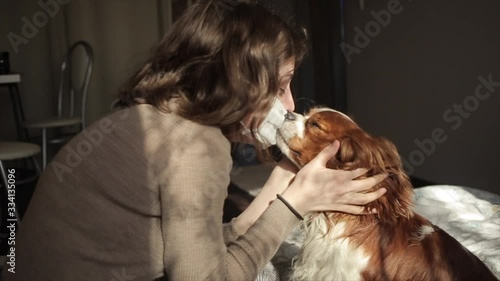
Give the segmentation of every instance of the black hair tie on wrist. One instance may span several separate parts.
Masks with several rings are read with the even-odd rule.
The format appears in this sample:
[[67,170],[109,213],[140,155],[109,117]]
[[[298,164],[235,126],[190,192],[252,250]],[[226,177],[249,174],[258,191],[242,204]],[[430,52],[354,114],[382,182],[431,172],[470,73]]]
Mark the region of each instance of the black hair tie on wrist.
[[281,195],[277,194],[277,198],[284,203],[291,212],[300,220],[304,220],[304,218],[300,215],[298,211],[293,208]]

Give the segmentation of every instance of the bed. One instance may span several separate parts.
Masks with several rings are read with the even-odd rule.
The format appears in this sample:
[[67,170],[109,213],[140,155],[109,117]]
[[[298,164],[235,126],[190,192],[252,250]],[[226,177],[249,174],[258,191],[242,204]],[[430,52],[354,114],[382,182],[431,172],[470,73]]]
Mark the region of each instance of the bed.
[[[431,185],[423,187],[415,188],[414,204],[414,210],[449,233],[483,261],[500,280],[500,195],[495,194],[473,188],[447,185]],[[257,280],[261,281],[268,280],[288,280],[287,276],[292,259],[297,254],[301,244],[301,233],[298,227],[290,235],[281,246],[271,262]],[[242,188],[246,190],[252,195],[256,195],[259,191],[257,186],[261,186],[270,173],[270,168],[254,166],[248,168],[233,176],[233,180]],[[253,176],[247,178],[243,175],[248,173]]]

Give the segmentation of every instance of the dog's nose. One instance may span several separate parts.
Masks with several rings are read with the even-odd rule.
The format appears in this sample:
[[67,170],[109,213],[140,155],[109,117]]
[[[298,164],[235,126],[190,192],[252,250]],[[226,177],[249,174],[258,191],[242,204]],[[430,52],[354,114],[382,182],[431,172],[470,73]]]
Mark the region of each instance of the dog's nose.
[[292,112],[288,111],[287,112],[285,115],[285,119],[287,120],[291,120],[291,121],[295,120],[295,117]]

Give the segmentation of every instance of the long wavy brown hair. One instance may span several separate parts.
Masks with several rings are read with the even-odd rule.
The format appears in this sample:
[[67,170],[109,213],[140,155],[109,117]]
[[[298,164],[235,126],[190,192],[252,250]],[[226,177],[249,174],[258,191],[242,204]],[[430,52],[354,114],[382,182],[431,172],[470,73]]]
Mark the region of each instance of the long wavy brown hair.
[[175,113],[190,120],[207,125],[217,126],[223,129],[224,133],[233,133],[240,128],[239,122],[250,113],[254,113],[251,123],[251,128],[256,128],[270,107],[279,90],[280,81],[279,72],[280,67],[291,61],[298,65],[307,52],[306,35],[305,30],[297,28],[255,1],[217,0],[201,0],[190,6],[187,10],[174,24],[169,31],[153,50],[149,59],[127,82],[119,93],[118,107],[125,107],[143,103],[150,104],[165,112],[174,111],[168,105],[170,101],[175,100]]

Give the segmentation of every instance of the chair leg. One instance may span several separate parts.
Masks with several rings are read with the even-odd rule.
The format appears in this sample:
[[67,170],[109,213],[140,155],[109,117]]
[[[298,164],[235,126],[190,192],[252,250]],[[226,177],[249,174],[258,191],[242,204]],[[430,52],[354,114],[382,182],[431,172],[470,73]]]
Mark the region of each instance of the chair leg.
[[[0,163],[0,172],[2,180],[2,185],[4,186],[7,196],[8,199],[9,197],[8,178],[3,164],[1,160]],[[15,201],[15,197],[14,196],[14,201],[12,202],[7,199],[7,206],[9,206],[9,202],[10,203],[14,203],[14,215],[16,219],[18,227],[20,226],[21,222],[20,214],[17,205]],[[7,221],[9,221],[11,216],[11,212],[7,212]],[[9,207],[7,208],[10,209]]]
[[42,130],[42,169],[45,170],[47,163],[47,130],[48,129],[44,128]]
[[36,157],[31,157],[31,162],[32,160],[33,165],[38,176],[42,175],[41,174],[41,169],[39,165],[39,164],[35,158]]

